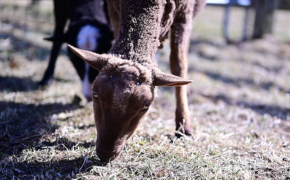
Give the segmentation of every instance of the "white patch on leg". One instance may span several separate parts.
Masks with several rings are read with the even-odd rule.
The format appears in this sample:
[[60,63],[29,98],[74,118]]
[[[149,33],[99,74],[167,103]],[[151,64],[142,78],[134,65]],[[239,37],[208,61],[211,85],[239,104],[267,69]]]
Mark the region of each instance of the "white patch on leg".
[[89,78],[88,74],[89,70],[89,66],[87,63],[85,66],[85,75],[83,80],[82,81],[82,91],[84,96],[88,99],[90,99],[92,95],[92,91],[91,88],[92,84],[89,82]]
[[[100,34],[98,29],[90,25],[85,25],[87,26],[82,27],[78,35],[77,40],[77,44],[78,48],[90,51],[94,51],[96,50],[98,45],[97,40],[98,37],[100,37]],[[87,63],[85,66],[84,80],[83,78],[82,83],[82,91],[87,100],[91,98],[92,94],[92,92],[91,88],[92,84],[89,81],[89,66]]]
[[77,40],[77,44],[78,48],[91,51],[95,51],[98,45],[97,40],[98,37],[100,37],[100,34],[98,29],[90,25],[85,25],[87,26],[82,27],[78,35]]

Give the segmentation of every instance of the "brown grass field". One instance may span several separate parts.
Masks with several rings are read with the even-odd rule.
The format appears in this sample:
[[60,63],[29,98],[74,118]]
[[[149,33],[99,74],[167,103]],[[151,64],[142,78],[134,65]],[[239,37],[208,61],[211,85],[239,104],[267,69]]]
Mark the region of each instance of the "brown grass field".
[[[37,89],[36,84],[41,78],[48,62],[51,43],[43,41],[43,37],[49,36],[53,31],[52,1],[42,1],[39,5],[29,6],[25,0],[0,0],[0,179],[199,179],[273,179],[290,180],[290,25],[289,21],[290,11],[276,11],[274,33],[262,39],[234,45],[227,45],[221,35],[223,8],[209,6],[195,19],[189,54],[189,78],[195,81],[188,86],[192,125],[195,130],[192,137],[174,139],[174,114],[175,108],[173,88],[158,88],[158,95],[150,111],[126,146],[120,157],[108,164],[101,163],[96,155],[94,143],[96,139],[96,134],[91,103],[86,103],[81,93],[81,84],[71,63],[66,55],[65,45],[58,60],[54,79],[48,88]],[[232,12],[235,19],[231,19],[231,36],[237,39],[241,30],[242,10],[237,8]],[[167,43],[160,52],[159,67],[169,73],[168,60],[170,50]]]

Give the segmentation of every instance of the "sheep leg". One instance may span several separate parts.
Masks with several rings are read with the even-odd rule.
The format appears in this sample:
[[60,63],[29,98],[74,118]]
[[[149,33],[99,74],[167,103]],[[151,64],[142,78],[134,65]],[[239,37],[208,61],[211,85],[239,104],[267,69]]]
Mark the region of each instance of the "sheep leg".
[[[171,44],[170,65],[171,73],[177,76],[182,77],[186,79],[188,66],[187,59],[189,43],[190,35],[192,28],[192,13],[186,15],[179,17],[181,18],[175,20],[171,28]],[[190,124],[189,110],[188,106],[187,91],[187,86],[178,86],[180,87],[175,87],[176,105],[175,119],[176,125],[176,137],[180,137],[182,133],[187,135],[191,135],[192,131]]]
[[50,80],[53,78],[54,71],[57,58],[58,55],[61,48],[62,42],[53,42],[52,50],[51,50],[49,62],[46,70],[41,81],[38,84],[38,86],[41,86],[48,85]]
[[[54,7],[54,14],[55,26],[53,36],[54,38],[59,36],[63,36],[64,33],[63,33],[66,22],[68,18],[68,13],[67,15],[68,8],[67,6],[68,2],[64,1],[55,0],[53,1]],[[38,84],[38,86],[48,85],[50,80],[53,78],[54,71],[56,62],[63,42],[60,40],[53,39],[53,44],[51,50],[49,62],[46,70],[41,81]]]

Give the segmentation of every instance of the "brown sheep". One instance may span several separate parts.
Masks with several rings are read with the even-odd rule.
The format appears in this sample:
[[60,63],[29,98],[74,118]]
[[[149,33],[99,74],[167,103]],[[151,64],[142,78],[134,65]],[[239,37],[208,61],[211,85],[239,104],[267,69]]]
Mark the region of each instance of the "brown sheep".
[[[192,131],[190,124],[186,86],[181,86],[192,82],[186,79],[187,69],[187,55],[191,29],[192,31],[192,19],[202,8],[206,2],[205,0],[122,0],[118,1],[112,0],[107,0],[108,4],[110,18],[115,31],[115,42],[109,53],[100,55],[87,51],[82,50],[69,46],[73,52],[83,59],[91,66],[100,71],[92,86],[93,94],[93,103],[97,136],[96,149],[98,157],[103,161],[107,162],[114,159],[119,155],[123,148],[127,139],[132,135],[149,108],[155,96],[155,86],[175,86],[176,92],[176,130],[183,134],[190,135]],[[162,41],[167,38],[169,30],[171,42],[170,67],[173,75],[161,72],[157,66],[154,55],[160,46]]]

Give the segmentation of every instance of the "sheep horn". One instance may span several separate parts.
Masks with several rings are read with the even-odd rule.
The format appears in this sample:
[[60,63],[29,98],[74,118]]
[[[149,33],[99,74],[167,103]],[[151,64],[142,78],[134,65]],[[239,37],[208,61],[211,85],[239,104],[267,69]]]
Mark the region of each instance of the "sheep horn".
[[104,54],[97,54],[93,52],[85,50],[80,49],[72,46],[68,44],[68,47],[71,51],[82,59],[95,69],[96,69],[100,71],[104,65],[106,65],[109,59],[108,55]]
[[154,78],[153,85],[156,86],[179,86],[188,84],[194,81],[190,80],[187,80],[183,78],[170,74],[159,71],[154,71]]

